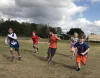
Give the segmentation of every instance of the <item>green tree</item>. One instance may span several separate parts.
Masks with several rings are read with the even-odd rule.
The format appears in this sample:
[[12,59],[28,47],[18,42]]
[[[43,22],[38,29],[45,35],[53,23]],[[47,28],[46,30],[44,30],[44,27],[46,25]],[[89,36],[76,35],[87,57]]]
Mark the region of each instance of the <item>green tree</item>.
[[69,35],[74,35],[75,32],[79,34],[79,35],[84,34],[84,30],[83,32],[80,28],[71,28],[69,32],[66,33]]

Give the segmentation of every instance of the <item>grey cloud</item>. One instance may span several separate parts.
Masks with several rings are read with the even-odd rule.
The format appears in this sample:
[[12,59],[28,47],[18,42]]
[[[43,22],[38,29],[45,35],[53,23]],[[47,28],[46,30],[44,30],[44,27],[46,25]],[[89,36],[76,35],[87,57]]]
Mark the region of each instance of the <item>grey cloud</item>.
[[5,15],[8,15],[10,19],[11,18],[14,17],[12,18],[20,17],[24,19],[24,18],[28,18],[33,20],[33,22],[40,23],[50,23],[56,25],[56,23],[60,21],[62,17],[63,13],[62,8],[64,8],[65,5],[62,4],[62,2],[65,1],[65,2],[69,0],[63,0],[63,1],[59,0],[58,1],[54,0],[30,0],[32,1],[26,0],[15,0],[16,7],[15,5],[15,7],[7,8],[0,8],[0,12]]
[[62,3],[67,3],[67,4],[71,1],[73,0],[30,0],[32,1],[24,0],[15,0],[15,1],[18,6],[25,7],[56,7],[54,8],[63,7],[67,6]]
[[[69,19],[68,18],[70,17],[71,18],[69,15],[68,17],[64,9],[68,7],[66,6],[70,7],[72,7],[68,5],[74,0],[15,0],[15,6],[13,7],[5,7],[7,8],[0,7],[0,11],[3,15],[7,15],[9,19],[10,18],[15,18],[30,19],[32,22],[39,23],[49,24],[48,23],[51,25],[56,26],[58,25],[58,21],[59,23],[62,19],[63,15],[66,15],[66,17],[64,21],[66,21],[66,23]],[[89,26],[85,27],[87,26],[84,27],[82,26],[82,29],[87,32],[86,29],[89,31],[98,32],[98,29],[100,29],[99,27]],[[69,24],[67,25],[70,25],[70,26],[68,26],[65,25],[63,29],[64,31],[68,30],[73,27],[80,27],[81,29],[81,26],[77,25],[78,26],[72,26],[72,23],[71,26],[70,24],[70,22],[68,22]],[[95,30],[92,30],[93,29]]]

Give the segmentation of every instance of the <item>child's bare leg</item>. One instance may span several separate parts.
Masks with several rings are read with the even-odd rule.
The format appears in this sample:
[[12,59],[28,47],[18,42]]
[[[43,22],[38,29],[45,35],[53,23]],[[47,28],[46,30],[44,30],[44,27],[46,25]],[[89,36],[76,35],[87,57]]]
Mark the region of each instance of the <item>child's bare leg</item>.
[[14,56],[13,49],[14,48],[10,48],[10,53],[11,51],[12,56]]
[[49,60],[51,56],[51,48],[48,48],[47,57],[46,59]]
[[35,46],[33,46],[34,51],[33,49],[34,52],[35,50]]
[[[74,58],[76,52],[75,48],[74,51],[70,51],[72,52],[72,56],[71,59],[75,59]],[[74,47],[70,48],[73,49],[73,48]]]
[[15,60],[14,59],[14,57],[13,48],[10,48],[10,51],[12,55],[12,57],[11,61]]
[[38,46],[36,44],[35,49],[36,49],[36,53],[38,53]]
[[17,51],[18,56],[18,60],[21,61],[21,56],[19,51],[19,47],[14,49],[16,50],[14,51]]
[[37,53],[39,49],[37,45]]
[[21,61],[21,56],[19,51],[17,51],[18,55],[18,60]]
[[20,54],[19,50],[18,52],[17,52],[19,57],[21,57]]
[[80,71],[81,67],[81,65],[79,61],[77,64],[76,62],[77,66],[77,71]]
[[73,51],[72,56],[75,56],[75,52],[74,53]]
[[81,67],[80,61],[79,63],[77,63],[78,68],[82,68]]
[[36,45],[34,45],[33,48],[34,48],[34,52],[37,53],[38,50]]
[[72,52],[72,56],[71,59],[74,59],[75,54],[76,53]]

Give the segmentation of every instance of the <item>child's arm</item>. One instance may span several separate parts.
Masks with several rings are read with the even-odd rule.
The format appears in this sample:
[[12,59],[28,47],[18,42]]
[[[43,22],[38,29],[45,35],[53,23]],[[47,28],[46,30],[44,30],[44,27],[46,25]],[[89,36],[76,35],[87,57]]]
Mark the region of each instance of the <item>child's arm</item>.
[[57,40],[61,40],[61,38],[57,36],[55,36]]
[[75,52],[76,50],[76,48],[72,47],[71,50],[71,52]]
[[30,41],[33,41],[31,36]]
[[89,48],[88,44],[85,44],[84,46],[86,49],[86,51],[80,54],[84,55],[89,52]]
[[85,52],[84,52],[80,54],[84,55],[89,52],[89,47]]
[[7,36],[13,39],[17,39],[17,35],[14,33],[13,37],[12,35],[9,35]]
[[46,41],[45,44],[50,44],[50,39],[47,43]]
[[75,52],[77,48],[77,43],[76,43],[72,46],[71,51],[74,52]]
[[8,44],[8,37],[6,37],[5,40],[5,44]]
[[31,41],[32,41],[31,37],[30,40]]
[[71,37],[70,40],[71,45],[73,45],[73,37]]
[[43,38],[39,37],[40,40],[43,40],[41,39]]

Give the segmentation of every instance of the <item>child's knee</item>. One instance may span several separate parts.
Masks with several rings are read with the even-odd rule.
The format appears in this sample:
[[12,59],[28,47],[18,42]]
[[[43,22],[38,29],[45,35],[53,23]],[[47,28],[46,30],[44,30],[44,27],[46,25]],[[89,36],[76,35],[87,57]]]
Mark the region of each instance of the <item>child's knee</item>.
[[13,48],[10,48],[10,51],[13,51]]

